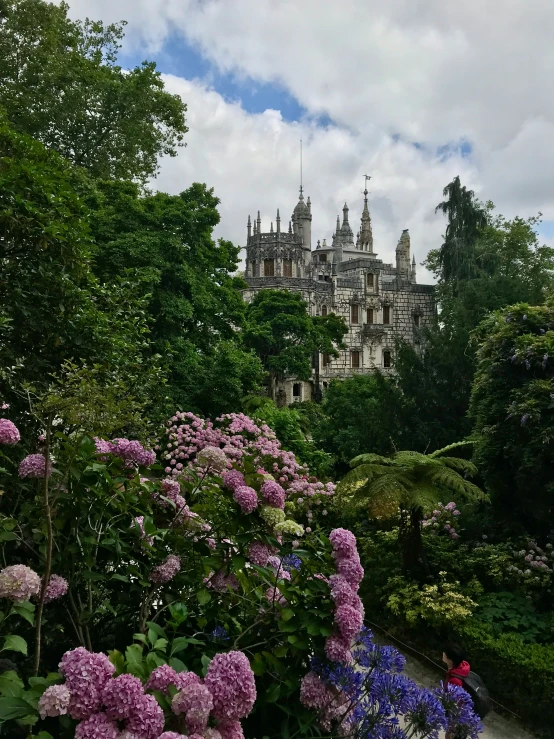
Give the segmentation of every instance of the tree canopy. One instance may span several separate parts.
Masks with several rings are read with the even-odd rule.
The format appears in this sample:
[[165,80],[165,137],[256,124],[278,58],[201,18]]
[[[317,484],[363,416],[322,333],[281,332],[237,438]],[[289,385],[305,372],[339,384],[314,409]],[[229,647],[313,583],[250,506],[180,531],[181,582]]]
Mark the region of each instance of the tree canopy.
[[97,21],[73,21],[68,18],[68,4],[56,5],[39,0],[0,0],[0,102],[15,130],[32,136],[96,177],[146,181],[157,172],[161,155],[175,156],[187,130],[185,119],[186,107],[179,96],[168,93],[154,63],[146,62],[130,70],[124,70],[116,63],[125,23],[105,25]]

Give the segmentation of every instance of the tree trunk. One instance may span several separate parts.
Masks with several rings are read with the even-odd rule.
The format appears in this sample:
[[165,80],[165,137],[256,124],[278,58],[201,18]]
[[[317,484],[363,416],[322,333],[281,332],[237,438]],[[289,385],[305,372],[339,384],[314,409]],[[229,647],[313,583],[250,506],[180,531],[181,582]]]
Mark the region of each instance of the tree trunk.
[[402,519],[399,534],[399,538],[402,550],[403,566],[404,573],[417,580],[422,581],[426,580],[430,575],[430,571],[428,561],[424,549],[421,528],[421,524],[423,517],[423,510],[419,508],[411,508]]
[[321,403],[322,398],[322,394],[320,385],[319,362],[319,358],[320,356],[318,351],[315,351],[313,359],[314,373],[314,401],[317,403]]

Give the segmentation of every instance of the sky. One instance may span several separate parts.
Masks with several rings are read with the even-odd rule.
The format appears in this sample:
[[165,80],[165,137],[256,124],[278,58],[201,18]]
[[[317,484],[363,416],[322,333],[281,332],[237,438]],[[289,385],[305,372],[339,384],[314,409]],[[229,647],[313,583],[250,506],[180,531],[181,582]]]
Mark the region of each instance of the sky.
[[350,222],[355,232],[361,216],[365,173],[371,176],[369,198],[376,252],[386,262],[393,262],[395,247],[403,229],[409,228],[420,282],[433,281],[421,264],[430,249],[439,247],[446,222],[434,212],[445,185],[457,176],[483,200],[491,200],[505,217],[543,215],[539,236],[554,246],[554,3],[541,0],[466,0],[462,3],[439,0],[150,0],[68,0],[72,17],[128,22],[120,63],[127,68],[147,59],[156,62],[168,90],[181,96],[188,107],[186,145],[176,158],[163,159],[154,188],[175,194],[196,182],[206,182],[221,200],[221,222],[215,234],[245,246],[247,217],[261,211],[262,228],[267,231],[279,207],[282,220],[287,221],[297,201],[300,176],[300,142],[302,138],[304,192],[312,199],[312,247],[318,239],[330,238],[345,200],[350,208]]

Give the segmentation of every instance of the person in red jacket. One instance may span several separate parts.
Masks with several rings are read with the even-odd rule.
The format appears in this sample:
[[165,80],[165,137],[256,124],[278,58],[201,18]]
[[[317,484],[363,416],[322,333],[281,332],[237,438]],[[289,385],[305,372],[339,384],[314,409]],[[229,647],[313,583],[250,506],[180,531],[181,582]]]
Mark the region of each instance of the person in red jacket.
[[[446,664],[447,668],[445,676],[445,684],[450,684],[464,688],[462,678],[467,677],[470,672],[470,665],[466,660],[463,650],[457,644],[449,643],[444,648],[442,661]],[[451,734],[447,733],[445,739],[453,739]]]

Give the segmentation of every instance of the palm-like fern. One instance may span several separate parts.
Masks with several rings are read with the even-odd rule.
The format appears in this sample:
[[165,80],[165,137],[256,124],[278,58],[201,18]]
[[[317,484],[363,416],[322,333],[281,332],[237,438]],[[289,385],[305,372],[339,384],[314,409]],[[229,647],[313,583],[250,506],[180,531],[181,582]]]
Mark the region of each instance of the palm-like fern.
[[486,499],[486,495],[467,478],[474,476],[477,470],[472,463],[459,457],[443,456],[460,444],[456,444],[428,455],[410,451],[400,451],[389,457],[372,454],[362,454],[353,459],[350,464],[353,468],[337,486],[336,501],[341,509],[351,514],[365,511],[373,519],[389,519],[397,515],[399,511],[405,511],[408,515],[403,517],[400,533],[403,545],[405,566],[417,565],[423,554],[423,546],[421,538],[421,521],[425,510],[434,507],[446,494],[477,501]]

